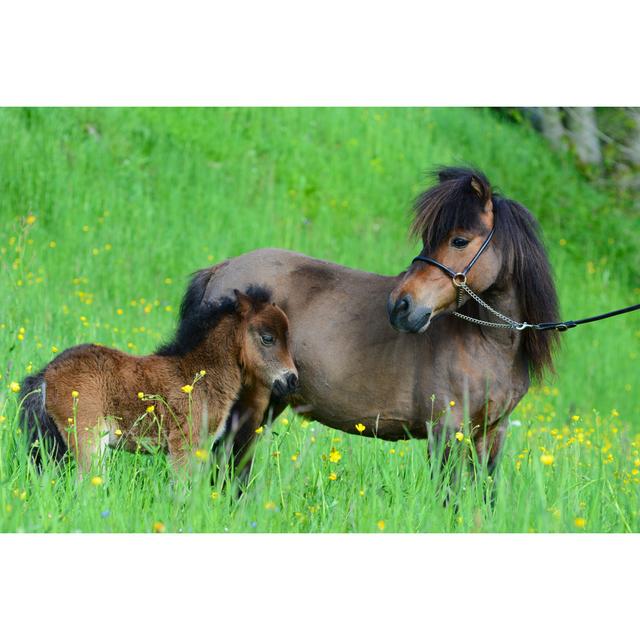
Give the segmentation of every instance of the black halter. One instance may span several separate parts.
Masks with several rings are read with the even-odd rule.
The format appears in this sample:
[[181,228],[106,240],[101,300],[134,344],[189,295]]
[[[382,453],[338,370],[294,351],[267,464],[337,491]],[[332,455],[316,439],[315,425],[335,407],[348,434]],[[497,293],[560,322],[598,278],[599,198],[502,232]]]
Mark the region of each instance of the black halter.
[[428,256],[419,255],[414,258],[412,262],[419,261],[425,262],[433,265],[439,268],[445,273],[451,277],[454,285],[459,287],[461,285],[466,283],[466,278],[468,273],[485,250],[492,238],[496,227],[493,227],[474,256],[464,269],[460,272],[456,272],[434,259]]

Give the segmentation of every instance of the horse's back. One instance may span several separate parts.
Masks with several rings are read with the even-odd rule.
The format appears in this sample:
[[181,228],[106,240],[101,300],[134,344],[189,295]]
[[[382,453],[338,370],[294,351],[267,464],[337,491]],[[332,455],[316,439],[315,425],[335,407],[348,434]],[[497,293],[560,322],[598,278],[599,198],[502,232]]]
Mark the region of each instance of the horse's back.
[[281,305],[286,305],[291,302],[290,298],[297,293],[305,297],[307,301],[316,294],[326,292],[341,292],[345,294],[361,292],[364,294],[377,292],[379,296],[385,297],[395,282],[394,278],[355,269],[288,250],[273,248],[262,248],[225,260],[198,273],[209,275],[203,294],[203,300],[211,301],[231,294],[235,288],[242,289],[254,284],[270,288],[276,302]]

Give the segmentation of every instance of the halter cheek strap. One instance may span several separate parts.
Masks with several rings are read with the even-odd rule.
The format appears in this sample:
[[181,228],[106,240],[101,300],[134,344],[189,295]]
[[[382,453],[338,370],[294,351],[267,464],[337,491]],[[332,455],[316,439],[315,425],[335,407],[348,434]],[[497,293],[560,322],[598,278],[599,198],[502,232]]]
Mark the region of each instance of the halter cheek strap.
[[467,274],[475,264],[487,247],[491,240],[495,231],[495,227],[493,227],[474,256],[464,269],[460,272],[455,272],[451,269],[433,258],[421,254],[415,257],[412,262],[421,261],[435,266],[451,277],[454,285],[458,287],[466,284]]

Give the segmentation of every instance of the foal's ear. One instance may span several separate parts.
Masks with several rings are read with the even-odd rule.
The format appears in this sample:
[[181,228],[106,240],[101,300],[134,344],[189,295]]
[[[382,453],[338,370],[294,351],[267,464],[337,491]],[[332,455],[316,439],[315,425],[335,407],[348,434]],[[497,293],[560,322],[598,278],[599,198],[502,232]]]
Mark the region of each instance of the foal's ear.
[[237,289],[234,289],[234,294],[236,298],[236,303],[237,309],[241,316],[245,316],[252,310],[253,306],[252,300],[248,296]]

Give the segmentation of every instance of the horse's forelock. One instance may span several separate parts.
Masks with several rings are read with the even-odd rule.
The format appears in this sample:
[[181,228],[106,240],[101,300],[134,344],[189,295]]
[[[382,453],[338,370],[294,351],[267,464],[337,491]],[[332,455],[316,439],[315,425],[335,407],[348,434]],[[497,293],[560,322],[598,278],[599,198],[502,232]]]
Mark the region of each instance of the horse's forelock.
[[443,167],[434,172],[439,182],[423,193],[415,200],[414,207],[415,215],[411,228],[411,234],[422,239],[425,251],[431,254],[453,229],[477,229],[480,225],[480,215],[484,210],[487,203],[492,197],[492,190],[489,182],[482,172],[467,168]]

